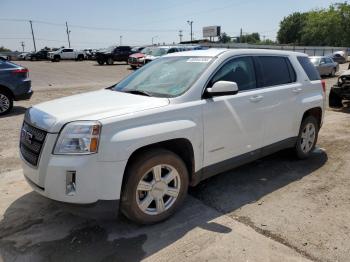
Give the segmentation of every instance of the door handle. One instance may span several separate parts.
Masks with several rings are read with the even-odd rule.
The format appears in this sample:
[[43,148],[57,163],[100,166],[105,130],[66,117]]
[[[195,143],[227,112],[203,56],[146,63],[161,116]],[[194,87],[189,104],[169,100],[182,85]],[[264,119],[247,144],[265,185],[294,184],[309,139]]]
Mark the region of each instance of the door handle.
[[294,94],[295,92],[297,94],[303,91],[302,88],[295,88],[292,90]]
[[263,96],[261,95],[256,95],[251,97],[248,99],[252,102],[258,102],[262,100],[263,98]]

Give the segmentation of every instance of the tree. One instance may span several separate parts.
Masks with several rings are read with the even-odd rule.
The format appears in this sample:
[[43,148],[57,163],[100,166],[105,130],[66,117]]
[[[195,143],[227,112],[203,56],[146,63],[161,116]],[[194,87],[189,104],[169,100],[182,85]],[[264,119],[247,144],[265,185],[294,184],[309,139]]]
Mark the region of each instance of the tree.
[[219,36],[219,42],[222,43],[227,43],[231,41],[231,37],[229,36],[224,32]]
[[302,32],[305,26],[306,18],[308,14],[306,13],[305,13],[296,12],[286,17],[282,20],[280,24],[280,28],[277,34],[277,39],[280,44],[301,44]]
[[341,18],[337,10],[333,6],[327,10],[321,10],[309,12],[306,19],[305,26],[302,30],[301,42],[305,45],[333,46],[341,46],[343,41],[342,40],[342,23]]
[[258,33],[250,33],[252,34],[246,34],[241,36],[243,37],[240,37],[240,43],[251,43],[253,44],[260,43],[260,34]]
[[4,47],[5,46],[0,46],[0,52],[10,52],[11,50]]

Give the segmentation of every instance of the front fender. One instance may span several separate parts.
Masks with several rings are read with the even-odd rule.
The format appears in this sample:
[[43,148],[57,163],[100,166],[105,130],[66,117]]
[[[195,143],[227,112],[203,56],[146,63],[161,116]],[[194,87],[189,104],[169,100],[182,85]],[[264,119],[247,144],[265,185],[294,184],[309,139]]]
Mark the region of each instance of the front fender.
[[134,127],[118,131],[109,138],[102,142],[103,144],[100,151],[101,161],[121,161],[128,160],[132,153],[140,148],[157,143],[180,138],[189,140],[191,143],[194,151],[195,163],[201,163],[202,139],[202,133],[201,129],[194,121],[185,119],[186,120],[179,120],[156,123]]

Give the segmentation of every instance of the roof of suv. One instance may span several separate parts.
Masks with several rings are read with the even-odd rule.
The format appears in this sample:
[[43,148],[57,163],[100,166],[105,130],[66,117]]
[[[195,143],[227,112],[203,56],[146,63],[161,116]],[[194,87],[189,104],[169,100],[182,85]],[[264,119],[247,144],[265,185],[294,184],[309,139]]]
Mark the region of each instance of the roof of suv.
[[307,54],[303,53],[296,52],[290,51],[275,50],[263,49],[235,49],[213,48],[208,48],[210,49],[202,50],[195,50],[176,53],[174,53],[166,55],[167,57],[180,56],[196,56],[201,57],[199,56],[210,57],[216,57],[228,52],[232,54],[233,55],[250,54],[251,55],[255,54],[266,55],[282,55],[287,56],[291,55],[296,56],[294,55],[303,56],[307,56]]

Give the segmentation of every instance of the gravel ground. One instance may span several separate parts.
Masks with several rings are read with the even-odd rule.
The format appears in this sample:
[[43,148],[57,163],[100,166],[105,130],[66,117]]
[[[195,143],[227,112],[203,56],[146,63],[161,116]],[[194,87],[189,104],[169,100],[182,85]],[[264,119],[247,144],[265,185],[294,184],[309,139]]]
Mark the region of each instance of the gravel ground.
[[[149,227],[137,227],[111,211],[116,207],[114,202],[103,202],[90,207],[79,207],[58,203],[44,198],[31,191],[23,179],[18,158],[18,136],[25,109],[33,104],[64,96],[98,89],[116,82],[131,71],[124,65],[98,67],[92,62],[23,62],[30,70],[35,94],[30,101],[17,102],[12,115],[0,118],[0,232],[0,261],[59,261],[79,260],[90,261],[137,261],[143,258],[152,261],[199,261],[206,260],[225,261],[349,261],[350,253],[350,160],[350,109],[326,111],[325,122],[319,136],[318,147],[309,160],[296,161],[287,150],[212,178],[191,189],[186,205],[176,216],[164,223]],[[337,78],[327,78],[328,89]]]

